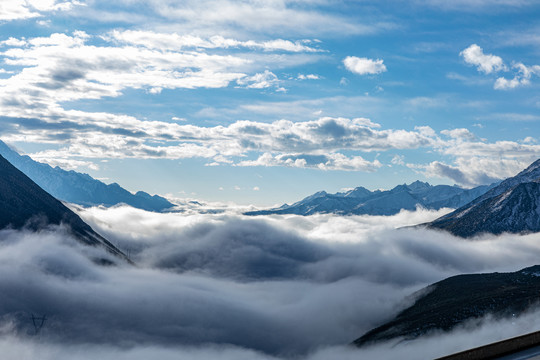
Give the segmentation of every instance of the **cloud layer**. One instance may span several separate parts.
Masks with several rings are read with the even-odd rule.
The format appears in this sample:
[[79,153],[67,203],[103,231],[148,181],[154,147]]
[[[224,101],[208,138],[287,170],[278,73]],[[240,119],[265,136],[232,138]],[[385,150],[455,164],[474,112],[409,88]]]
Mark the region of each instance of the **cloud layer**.
[[[394,230],[395,227],[427,221],[445,212],[403,212],[393,217],[277,216],[252,219],[232,214],[155,214],[127,207],[83,209],[81,215],[99,231],[132,255],[138,266],[100,267],[89,259],[100,255],[99,250],[82,248],[54,229],[37,234],[3,230],[0,251],[0,287],[7,296],[0,300],[0,331],[4,339],[0,344],[3,354],[15,353],[24,347],[22,358],[32,358],[40,345],[44,358],[86,358],[88,348],[106,358],[143,358],[151,355],[171,359],[174,353],[189,358],[207,358],[219,353],[219,358],[287,358],[294,355],[309,359],[369,357],[371,353],[393,358],[398,352],[411,359],[421,349],[431,349],[426,353],[442,355],[526,329],[507,328],[499,322],[500,331],[489,330],[487,318],[476,340],[461,341],[470,329],[459,329],[455,335],[442,335],[395,347],[385,343],[376,348],[357,350],[344,346],[366,331],[392,317],[407,304],[406,296],[428,284],[449,276],[464,272],[513,271],[535,263],[539,250],[538,235],[486,237],[470,243],[439,232],[419,230]],[[48,317],[36,338],[31,314]]]
[[[532,142],[508,141],[491,142],[476,137],[469,129],[442,130],[438,133],[431,127],[419,125],[408,129],[386,128],[365,118],[322,117],[312,116],[306,121],[298,121],[296,114],[318,106],[320,102],[312,101],[292,110],[288,118],[274,121],[239,120],[217,126],[193,125],[190,121],[173,116],[170,121],[142,119],[134,116],[104,112],[69,109],[73,102],[116,98],[130,90],[144,91],[149,98],[173,89],[223,89],[280,93],[287,93],[287,82],[321,78],[313,74],[291,77],[269,69],[308,64],[325,56],[322,44],[314,39],[292,40],[280,38],[261,40],[237,39],[229,36],[201,35],[152,30],[120,30],[116,29],[97,36],[76,30],[70,34],[54,33],[48,36],[29,38],[9,38],[1,43],[4,66],[0,87],[0,132],[4,141],[45,144],[48,149],[29,154],[36,160],[73,169],[80,167],[96,170],[101,160],[133,158],[144,159],[177,159],[196,158],[208,166],[226,165],[239,166],[274,166],[317,169],[328,171],[351,171],[374,172],[386,166],[403,166],[398,163],[385,162],[374,152],[390,152],[386,159],[394,158],[397,151],[421,149],[443,155],[445,159],[422,163],[407,163],[408,167],[428,176],[447,178],[461,185],[472,186],[511,176],[534,160],[540,148]],[[515,70],[514,78],[497,77],[494,86],[498,89],[508,89],[528,84],[539,71],[537,67],[516,63],[508,67],[500,57],[486,53],[475,43],[461,52],[463,59],[486,75]],[[348,70],[361,75],[378,74],[387,70],[384,61],[351,56],[342,61]],[[244,104],[242,109],[256,115],[276,106],[283,108],[298,107],[293,101],[263,104]],[[404,102],[406,107],[433,99],[419,97]],[[282,4],[287,9],[294,4]]]

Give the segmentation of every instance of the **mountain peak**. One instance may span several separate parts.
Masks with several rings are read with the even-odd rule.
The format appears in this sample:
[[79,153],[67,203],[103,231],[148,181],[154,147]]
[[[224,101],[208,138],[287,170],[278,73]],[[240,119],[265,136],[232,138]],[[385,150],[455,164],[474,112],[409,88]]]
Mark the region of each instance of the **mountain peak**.
[[347,197],[360,198],[368,196],[373,193],[372,192],[365,188],[360,186],[346,192],[344,196]]
[[419,180],[417,180],[408,185],[406,185],[409,189],[413,191],[422,190],[428,188],[432,187],[431,186],[428,182],[423,182]]

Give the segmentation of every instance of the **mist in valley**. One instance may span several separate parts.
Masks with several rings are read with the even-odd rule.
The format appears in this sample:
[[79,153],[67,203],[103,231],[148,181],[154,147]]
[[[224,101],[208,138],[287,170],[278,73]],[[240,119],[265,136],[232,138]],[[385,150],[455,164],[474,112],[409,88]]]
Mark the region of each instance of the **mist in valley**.
[[[516,270],[537,264],[540,251],[540,234],[487,236],[467,241],[438,231],[402,227],[433,220],[449,210],[402,212],[392,217],[315,215],[310,217],[292,216],[246,217],[234,211],[212,214],[154,213],[123,206],[106,209],[98,207],[76,210],[85,221],[129,255],[136,265],[120,263],[114,266],[98,265],[96,259],[115,259],[100,249],[79,245],[59,226],[37,233],[2,229],[0,247],[0,287],[4,295],[0,299],[0,349],[7,357],[57,359],[141,359],[155,357],[166,359],[257,359],[396,358],[433,358],[535,330],[540,326],[535,308],[520,318],[501,319],[483,318],[462,325],[451,333],[435,333],[413,341],[397,341],[360,349],[347,345],[369,330],[389,320],[415,300],[413,294],[427,285],[457,274]],[[47,316],[42,328],[35,327],[31,316]]]

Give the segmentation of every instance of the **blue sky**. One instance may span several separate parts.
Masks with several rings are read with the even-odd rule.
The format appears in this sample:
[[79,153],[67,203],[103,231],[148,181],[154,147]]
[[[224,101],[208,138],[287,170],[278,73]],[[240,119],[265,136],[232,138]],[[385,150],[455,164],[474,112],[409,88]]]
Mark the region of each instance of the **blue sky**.
[[332,192],[351,187],[388,188],[415,179],[470,187],[513,175],[539,157],[540,99],[540,3],[530,0],[424,0],[398,1],[268,0],[147,1],[53,0],[11,0],[0,5],[0,139],[37,160],[87,173],[106,182],[117,182],[131,191],[140,190],[177,197],[265,206],[291,202],[322,189]]

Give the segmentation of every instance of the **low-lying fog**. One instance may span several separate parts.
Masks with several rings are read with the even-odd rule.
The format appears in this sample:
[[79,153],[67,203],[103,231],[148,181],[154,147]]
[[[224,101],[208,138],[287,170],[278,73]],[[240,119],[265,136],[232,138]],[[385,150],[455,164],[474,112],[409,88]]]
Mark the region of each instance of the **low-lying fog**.
[[[486,319],[466,324],[450,334],[437,334],[411,342],[384,344],[360,350],[346,345],[367,331],[391,318],[412,301],[409,295],[429,284],[456,274],[478,272],[513,271],[540,263],[540,235],[487,237],[471,241],[434,231],[396,228],[432,220],[445,213],[428,211],[404,212],[391,217],[318,215],[309,217],[293,216],[249,217],[232,213],[212,214],[152,213],[127,207],[78,209],[84,220],[130,256],[137,266],[126,265],[103,267],[89,259],[109,255],[78,245],[60,227],[37,234],[22,231],[0,230],[0,354],[7,359],[289,359],[432,358],[538,329],[540,322],[533,309],[529,315],[505,321]],[[47,318],[41,328],[31,320],[32,315]]]

